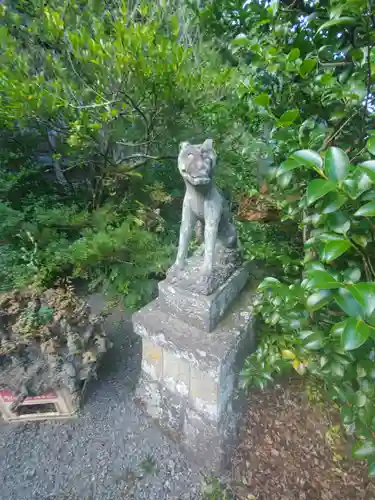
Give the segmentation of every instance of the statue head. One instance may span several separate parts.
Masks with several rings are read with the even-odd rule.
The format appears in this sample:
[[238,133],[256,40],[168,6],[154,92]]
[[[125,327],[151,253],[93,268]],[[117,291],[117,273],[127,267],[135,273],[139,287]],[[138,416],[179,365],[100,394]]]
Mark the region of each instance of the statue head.
[[212,139],[206,139],[203,144],[197,145],[193,145],[187,142],[180,143],[180,152],[178,158],[178,168],[184,180],[194,186],[201,186],[210,184],[212,179],[214,169],[216,162],[216,155],[213,147],[213,143]]

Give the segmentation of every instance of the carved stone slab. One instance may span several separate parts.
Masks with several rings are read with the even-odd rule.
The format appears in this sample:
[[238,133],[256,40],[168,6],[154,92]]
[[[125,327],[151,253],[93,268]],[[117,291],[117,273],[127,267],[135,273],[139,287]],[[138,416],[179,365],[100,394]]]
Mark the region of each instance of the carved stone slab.
[[237,269],[210,295],[204,295],[188,290],[181,288],[179,280],[175,283],[169,279],[159,282],[159,301],[161,309],[168,314],[171,314],[185,322],[206,332],[212,331],[217,325],[233,301],[238,295],[245,285],[249,276],[249,265],[244,265]]
[[215,253],[214,258],[212,275],[208,278],[202,275],[201,269],[204,259],[204,245],[201,246],[191,257],[187,259],[184,269],[178,270],[172,268],[168,273],[166,281],[174,285],[178,285],[179,288],[203,295],[210,295],[216,291],[219,287],[225,283],[228,279],[241,264],[240,254],[237,249],[228,249],[217,243],[215,249]]

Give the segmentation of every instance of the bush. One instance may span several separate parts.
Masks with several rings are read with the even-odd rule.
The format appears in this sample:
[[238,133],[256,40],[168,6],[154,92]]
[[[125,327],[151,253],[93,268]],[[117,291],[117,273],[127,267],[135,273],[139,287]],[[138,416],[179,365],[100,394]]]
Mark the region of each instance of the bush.
[[138,306],[148,300],[155,289],[153,277],[162,275],[172,259],[171,237],[177,238],[177,223],[183,186],[175,164],[179,141],[214,134],[218,148],[231,163],[222,169],[222,179],[235,179],[229,166],[240,158],[235,138],[227,135],[230,108],[225,102],[231,95],[231,68],[219,67],[216,50],[199,43],[198,24],[188,7],[179,6],[172,0],[162,8],[157,3],[139,2],[127,7],[121,2],[90,2],[83,8],[82,2],[21,1],[3,2],[0,7],[1,61],[0,125],[3,131],[0,141],[0,289],[6,290],[31,283],[42,288],[49,287],[61,276],[85,278],[91,288],[103,287],[121,295],[128,306]]
[[[248,360],[243,374],[245,385],[256,384],[263,387],[277,374],[293,368],[300,374],[309,372],[320,378],[335,401],[340,405],[343,427],[357,438],[354,456],[368,460],[370,474],[375,475],[374,352],[374,230],[372,220],[374,213],[374,99],[373,95],[375,20],[370,4],[366,0],[303,2],[241,2],[223,0],[207,4],[200,17],[206,38],[216,34],[215,42],[225,62],[238,68],[237,88],[238,105],[232,116],[252,116],[248,128],[257,140],[250,143],[258,153],[258,171],[274,181],[267,191],[284,220],[292,220],[298,225],[305,250],[277,275],[268,277],[260,286],[257,308],[265,323],[257,352]],[[281,263],[289,258],[282,246],[279,252],[275,238],[270,245],[265,245],[266,257]],[[246,186],[246,173],[241,171],[236,174]]]

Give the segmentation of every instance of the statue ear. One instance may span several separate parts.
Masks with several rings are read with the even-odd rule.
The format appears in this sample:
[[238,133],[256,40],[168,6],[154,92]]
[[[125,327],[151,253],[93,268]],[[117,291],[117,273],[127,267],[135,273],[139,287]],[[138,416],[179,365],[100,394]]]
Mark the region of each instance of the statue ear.
[[213,148],[213,140],[211,139],[206,139],[202,145],[201,148],[201,150],[207,151],[211,151]]
[[179,146],[180,150],[181,151],[187,147],[190,143],[186,141],[185,142],[181,142]]

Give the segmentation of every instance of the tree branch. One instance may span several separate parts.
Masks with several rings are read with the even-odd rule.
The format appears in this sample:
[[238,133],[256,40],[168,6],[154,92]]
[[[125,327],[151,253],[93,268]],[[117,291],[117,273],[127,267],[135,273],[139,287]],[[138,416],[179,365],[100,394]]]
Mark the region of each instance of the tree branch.
[[147,116],[145,114],[137,104],[131,96],[125,93],[123,93],[124,99],[128,100],[132,106],[134,110],[135,110],[140,114],[144,121],[145,122],[147,131],[148,131],[150,124],[149,124]]
[[372,13],[371,5],[371,1],[368,0],[368,7],[369,11],[368,13],[366,26],[367,36],[367,47],[368,51],[367,56],[367,69],[368,67],[367,76],[367,92],[365,108],[365,115],[368,111],[368,108],[371,92],[372,70],[371,69],[371,51],[372,49],[370,31],[370,16],[374,27],[374,16]]
[[149,144],[153,141],[149,140],[151,141],[147,141],[138,143],[133,143],[121,141],[117,141],[116,144],[122,145],[127,147],[131,147],[134,148],[144,146]]
[[332,140],[336,138],[347,124],[358,114],[360,110],[358,109],[346,120],[345,121],[334,133],[325,140],[323,145],[320,149],[320,151],[324,150]]
[[120,159],[117,163],[119,164],[124,162],[124,161],[144,158],[145,159],[143,162],[139,164],[133,165],[132,169],[142,165],[151,159],[153,160],[174,159],[175,161],[176,157],[174,156],[154,156],[146,154],[138,153],[136,154],[135,154],[120,158]]
[[78,105],[78,106],[68,103],[69,106],[75,109],[84,109],[97,108],[110,105],[121,101],[117,99],[115,100],[113,100],[95,104],[85,105]]

